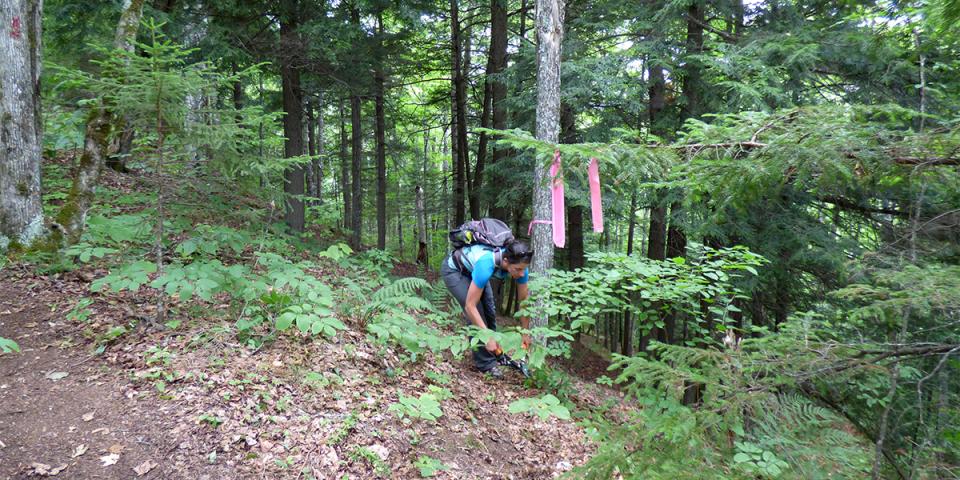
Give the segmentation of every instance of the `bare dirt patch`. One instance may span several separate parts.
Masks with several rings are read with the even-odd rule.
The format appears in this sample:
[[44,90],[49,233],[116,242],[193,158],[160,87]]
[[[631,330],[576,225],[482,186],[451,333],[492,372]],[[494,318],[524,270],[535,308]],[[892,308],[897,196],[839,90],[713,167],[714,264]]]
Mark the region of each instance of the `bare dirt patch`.
[[[110,327],[140,318],[151,303],[147,295],[90,295],[87,283],[97,271],[40,277],[16,266],[0,273],[0,335],[17,340],[23,352],[0,356],[0,442],[0,478],[39,478],[32,475],[66,466],[56,478],[339,478],[421,478],[417,462],[427,456],[445,465],[433,479],[549,479],[586,460],[593,448],[581,428],[573,422],[507,413],[511,401],[543,393],[524,387],[520,376],[511,371],[507,381],[493,382],[472,371],[467,358],[433,357],[414,363],[399,362],[400,350],[371,344],[356,325],[331,340],[287,334],[257,351],[239,345],[218,320],[191,321],[174,330],[135,329],[109,344],[101,355],[93,356],[97,335]],[[450,397],[442,401],[443,415],[436,422],[403,420],[387,409],[402,395],[415,396],[440,388],[448,390]],[[91,317],[84,322],[67,319],[65,314],[81,297],[92,297]]]

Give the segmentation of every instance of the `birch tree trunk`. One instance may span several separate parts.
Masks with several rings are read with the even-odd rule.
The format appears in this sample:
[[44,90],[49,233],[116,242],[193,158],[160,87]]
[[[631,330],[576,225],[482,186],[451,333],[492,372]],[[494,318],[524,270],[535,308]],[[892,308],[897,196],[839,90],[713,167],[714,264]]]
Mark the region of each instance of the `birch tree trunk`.
[[[560,76],[561,46],[563,35],[564,0],[537,0],[536,26],[538,43],[537,50],[537,83],[536,138],[544,142],[557,143],[559,138],[560,122]],[[544,275],[553,265],[553,257],[552,230],[550,225],[536,224],[533,231],[532,246],[535,253],[530,270],[537,275]],[[551,198],[549,186],[548,166],[544,159],[538,159],[535,163],[535,172],[533,199],[533,220],[548,220],[551,216]],[[547,324],[547,316],[531,318],[531,327],[541,327]]]
[[41,22],[42,0],[4,0],[0,5],[0,250],[5,250],[11,246],[27,247],[41,236],[44,230],[41,196],[42,121],[40,114],[39,86],[41,66]]
[[[94,199],[95,188],[99,182],[100,174],[105,163],[109,144],[109,138],[113,125],[118,121],[108,106],[101,106],[89,116],[85,130],[84,147],[74,174],[72,186],[67,198],[56,217],[57,222],[63,230],[63,239],[68,243],[75,243],[79,240],[84,228],[87,214]],[[132,52],[142,15],[144,0],[125,0],[124,5],[115,35],[114,44],[115,49]]]

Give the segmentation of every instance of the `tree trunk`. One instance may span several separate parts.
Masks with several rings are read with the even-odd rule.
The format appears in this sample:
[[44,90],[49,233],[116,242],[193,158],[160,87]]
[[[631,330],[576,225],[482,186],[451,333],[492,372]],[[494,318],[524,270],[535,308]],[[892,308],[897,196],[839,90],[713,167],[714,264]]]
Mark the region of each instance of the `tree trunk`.
[[426,215],[424,196],[424,192],[422,187],[418,185],[415,189],[415,205],[417,221],[418,250],[416,263],[428,267],[429,261],[427,246]]
[[[537,64],[536,138],[542,141],[558,143],[560,121],[560,84],[561,46],[563,35],[564,0],[537,0],[537,16],[536,23],[538,43]],[[551,199],[547,163],[546,159],[539,158],[535,160],[533,206],[533,219],[544,220],[551,218]],[[533,274],[543,276],[553,265],[553,247],[551,229],[550,225],[538,224],[534,227],[532,246],[535,253],[530,270]],[[531,326],[536,327],[546,326],[548,320],[546,316],[539,316],[531,319]]]
[[352,224],[351,246],[355,251],[361,247],[362,233],[362,143],[361,120],[361,97],[355,93],[351,98],[352,154]]
[[[75,171],[70,192],[57,216],[57,223],[63,228],[63,239],[70,244],[79,241],[84,228],[88,211],[93,202],[95,188],[99,182],[100,174],[106,159],[112,125],[116,122],[113,113],[108,106],[102,106],[90,115],[85,129],[84,148]],[[115,33],[114,48],[133,52],[134,43],[141,19],[144,0],[125,0],[124,7]]]
[[683,211],[681,205],[677,202],[671,203],[671,211],[670,224],[668,229],[667,242],[667,258],[685,257],[686,252],[686,238],[682,224],[682,215]]
[[647,257],[654,260],[664,260],[666,257],[666,207],[659,206],[655,206],[650,209],[650,218],[649,235]]
[[377,195],[376,203],[377,213],[377,248],[384,250],[386,246],[386,231],[387,227],[386,210],[386,191],[387,187],[386,174],[385,143],[384,79],[384,73],[382,59],[382,40],[384,32],[382,13],[377,18],[378,42],[377,69],[375,73],[375,113],[376,133]]
[[344,213],[343,218],[343,229],[349,229],[352,225],[352,205],[350,193],[351,191],[350,168],[350,158],[348,155],[348,148],[349,144],[346,126],[346,118],[344,105],[344,101],[341,97],[339,106],[340,128],[340,151],[341,169],[340,188],[342,193],[343,209]]
[[[306,170],[306,188],[307,196],[313,198],[317,198],[316,187],[316,166],[315,162],[316,150],[316,138],[315,134],[316,128],[316,121],[312,102],[307,101],[305,107],[305,112],[307,120],[306,124],[307,152],[311,159]],[[310,204],[316,204],[313,199]]]
[[[283,3],[284,11],[280,27],[280,39],[281,49],[280,60],[282,91],[282,101],[285,114],[283,118],[284,142],[284,158],[291,158],[303,155],[303,107],[299,68],[294,65],[293,52],[299,51],[300,43],[296,32],[298,21],[298,0],[287,0]],[[305,214],[302,197],[304,193],[304,165],[289,166],[284,172],[285,214],[285,222],[289,231],[296,233],[304,232]]]
[[[481,132],[478,140],[477,161],[476,168],[474,172],[469,198],[471,215],[473,219],[481,218],[480,195],[483,181],[484,165],[487,154],[488,141],[488,137],[485,132]],[[491,58],[488,56],[486,72],[487,76],[485,80],[480,123],[481,128],[489,128],[492,114],[492,84],[489,77],[491,70]]]
[[[487,81],[491,83],[491,92],[492,128],[502,130],[507,128],[507,108],[503,101],[506,97],[507,87],[504,82],[495,77],[507,68],[507,52],[508,18],[505,0],[491,0],[491,26],[490,61]],[[490,216],[506,221],[507,208],[495,204],[497,199],[495,195],[489,199],[490,203],[489,208]],[[489,164],[494,165],[506,156],[508,150],[494,145],[492,158]],[[491,184],[499,186],[502,182],[498,173],[491,173],[490,178]]]
[[690,4],[687,10],[686,58],[683,68],[682,92],[684,99],[681,111],[682,120],[699,117],[704,109],[702,98],[703,87],[701,61],[692,57],[703,53],[703,25],[707,23],[704,17],[704,7],[701,0],[696,0]]
[[462,42],[460,29],[458,0],[450,0],[452,73],[451,124],[451,142],[452,160],[454,168],[454,210],[453,221],[457,226],[465,222],[465,207],[466,165],[463,161],[464,155],[461,151],[466,141],[465,135],[462,143],[460,137],[460,130],[466,131],[464,105],[460,99],[465,97],[465,89],[463,89],[464,96],[461,98],[462,80]]
[[[481,118],[481,126],[488,129],[491,125],[491,116],[493,129],[504,129],[506,125],[506,111],[501,102],[506,96],[506,85],[496,77],[506,68],[507,26],[508,16],[504,0],[491,0],[490,5],[491,28],[490,33],[490,44],[486,69],[483,108]],[[482,132],[478,140],[478,148],[477,165],[473,182],[473,189],[471,197],[471,210],[475,201],[478,205],[475,210],[479,211],[480,193],[482,187],[489,140],[487,134]],[[490,163],[494,164],[503,157],[503,149],[494,149],[494,153]],[[496,210],[497,215],[503,215],[502,211]],[[497,199],[493,195],[491,203]],[[499,184],[496,178],[493,185]],[[490,205],[492,215],[494,206]],[[473,216],[479,216],[478,212]]]
[[0,19],[4,23],[0,28],[0,111],[0,251],[13,247],[28,247],[44,233],[44,221],[41,196],[42,124],[40,110],[41,33],[42,0],[4,0],[0,9]]
[[[585,266],[583,238],[583,207],[570,202],[566,206],[569,235],[567,249],[567,267],[570,271]],[[572,107],[565,103],[561,103],[561,134],[562,142],[568,144],[579,143],[579,138],[576,128],[576,114]]]
[[315,173],[313,190],[316,198],[316,203],[318,206],[323,204],[323,192],[324,160],[325,149],[324,140],[324,132],[325,124],[323,114],[324,107],[323,100],[323,93],[319,92],[317,106],[315,113],[315,125],[316,131],[315,135],[316,141],[316,152],[317,158],[312,161]]
[[[624,311],[624,330],[622,346],[622,353],[631,357],[634,353],[634,341],[635,321],[630,311]],[[637,194],[635,190],[631,196],[630,211],[628,215],[629,223],[626,254],[629,256],[633,254],[635,230],[635,217],[637,198]],[[631,298],[632,302],[637,299]]]
[[136,131],[130,127],[128,122],[124,119],[120,123],[123,128],[121,133],[117,142],[117,149],[115,153],[107,157],[105,166],[113,170],[122,173],[129,173],[129,169],[126,166],[126,162],[132,152],[134,142],[136,135]]

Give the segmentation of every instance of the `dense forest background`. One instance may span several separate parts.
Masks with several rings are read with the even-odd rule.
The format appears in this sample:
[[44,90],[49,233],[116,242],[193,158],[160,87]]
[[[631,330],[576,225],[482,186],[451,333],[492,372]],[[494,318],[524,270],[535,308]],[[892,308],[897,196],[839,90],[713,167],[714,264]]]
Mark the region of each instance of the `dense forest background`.
[[[566,246],[555,250],[548,225],[534,225],[533,300],[520,306],[512,281],[495,287],[502,315],[531,315],[538,344],[528,352],[513,349],[539,371],[530,384],[546,393],[509,409],[580,422],[596,447],[567,474],[577,478],[959,478],[960,466],[960,2],[953,0],[907,2],[643,0],[425,0],[121,1],[16,0],[2,7],[4,76],[0,224],[7,272],[24,267],[42,277],[89,270],[89,288],[69,310],[79,324],[110,295],[139,295],[144,314],[87,335],[98,355],[136,328],[168,329],[202,319],[249,350],[267,349],[288,329],[327,338],[352,329],[405,352],[405,362],[423,362],[422,355],[460,355],[473,342],[495,335],[503,345],[519,347],[521,330],[462,332],[440,285],[397,276],[432,278],[448,251],[447,232],[470,218],[499,217],[525,238],[531,221],[549,218],[548,168],[559,152],[566,191]],[[596,382],[624,394],[630,409],[579,405],[554,357],[576,362],[586,351],[612,365]],[[588,163],[599,161],[604,221],[602,232],[591,228]],[[432,391],[394,409],[420,419],[442,395]],[[6,359],[20,348],[12,335],[0,333]]]

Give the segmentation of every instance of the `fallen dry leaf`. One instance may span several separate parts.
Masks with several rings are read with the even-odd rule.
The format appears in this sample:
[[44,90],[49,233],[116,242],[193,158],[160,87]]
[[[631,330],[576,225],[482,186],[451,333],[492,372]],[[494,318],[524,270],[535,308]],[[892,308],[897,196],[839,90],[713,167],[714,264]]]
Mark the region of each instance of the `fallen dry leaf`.
[[120,444],[115,444],[111,446],[108,449],[109,452],[115,454],[119,454],[123,452],[124,446]]
[[109,466],[113,465],[117,463],[119,459],[119,454],[114,453],[99,457],[101,462],[102,462],[103,466]]
[[147,460],[147,461],[133,468],[134,472],[139,476],[142,476],[158,466],[156,463],[151,460]]
[[89,412],[87,413],[82,415],[82,419],[84,422],[88,422],[93,420],[94,416],[94,412]]
[[32,474],[40,476],[54,476],[58,474],[67,468],[67,464],[61,465],[55,468],[45,464],[35,462],[31,464],[31,468],[33,469]]
[[45,377],[51,380],[56,381],[57,381],[64,378],[68,376],[69,374],[68,372],[57,371],[53,372],[47,373]]
[[71,458],[75,458],[80,456],[84,454],[88,449],[88,447],[84,444],[79,444],[75,449],[71,456]]

